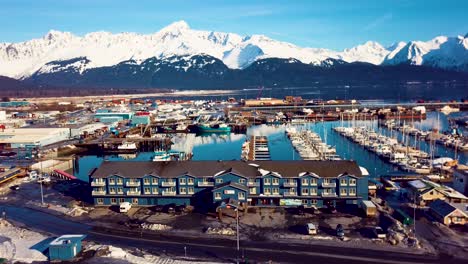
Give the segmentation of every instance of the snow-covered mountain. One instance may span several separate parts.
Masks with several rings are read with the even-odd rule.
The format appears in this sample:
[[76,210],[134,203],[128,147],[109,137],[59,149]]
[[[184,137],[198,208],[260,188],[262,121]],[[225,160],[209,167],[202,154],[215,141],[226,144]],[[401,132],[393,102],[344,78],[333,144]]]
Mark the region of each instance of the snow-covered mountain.
[[390,65],[404,64],[419,65],[424,65],[439,68],[450,69],[464,71],[468,71],[468,36],[464,36],[452,37],[440,36],[426,42],[418,41],[412,41],[404,45],[400,44],[391,52],[386,56],[383,63]]
[[406,43],[398,43],[389,47],[384,47],[378,43],[369,41],[363,44],[340,52],[327,49],[298,47],[292,44],[275,40],[262,35],[242,36],[236,34],[197,30],[191,29],[185,21],[179,21],[171,24],[155,33],[146,35],[131,33],[124,33],[114,34],[107,32],[95,32],[87,34],[81,37],[68,32],[51,31],[41,38],[19,43],[0,43],[0,75],[18,78],[27,78],[33,75],[61,72],[75,72],[82,73],[89,69],[113,66],[123,62],[131,62],[138,65],[150,58],[156,58],[163,61],[175,56],[207,55],[220,60],[228,67],[232,69],[244,69],[256,61],[268,58],[294,58],[303,63],[316,65],[329,64],[327,59],[340,60],[347,62],[365,62],[378,65],[383,64],[395,64],[406,63],[460,70],[468,70],[467,56],[468,39],[464,37],[451,38],[447,37],[439,37],[427,42],[418,41]]

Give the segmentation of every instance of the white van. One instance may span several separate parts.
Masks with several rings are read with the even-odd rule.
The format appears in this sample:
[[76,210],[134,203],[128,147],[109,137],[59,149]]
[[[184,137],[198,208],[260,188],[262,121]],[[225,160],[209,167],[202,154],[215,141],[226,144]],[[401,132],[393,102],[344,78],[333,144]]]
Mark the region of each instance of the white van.
[[127,202],[124,202],[120,204],[120,213],[126,213],[130,210],[131,206],[131,203]]
[[306,227],[307,227],[307,232],[309,235],[313,235],[317,234],[317,230],[315,225],[311,223],[308,223]]

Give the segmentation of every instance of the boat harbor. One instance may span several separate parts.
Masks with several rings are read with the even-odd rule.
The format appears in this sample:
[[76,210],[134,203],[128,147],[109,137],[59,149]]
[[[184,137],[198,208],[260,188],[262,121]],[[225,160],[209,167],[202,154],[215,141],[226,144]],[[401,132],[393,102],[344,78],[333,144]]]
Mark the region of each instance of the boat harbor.
[[338,160],[342,159],[336,154],[336,149],[325,143],[327,142],[323,142],[319,135],[309,130],[298,131],[295,127],[291,127],[286,129],[286,133],[292,144],[303,160]]

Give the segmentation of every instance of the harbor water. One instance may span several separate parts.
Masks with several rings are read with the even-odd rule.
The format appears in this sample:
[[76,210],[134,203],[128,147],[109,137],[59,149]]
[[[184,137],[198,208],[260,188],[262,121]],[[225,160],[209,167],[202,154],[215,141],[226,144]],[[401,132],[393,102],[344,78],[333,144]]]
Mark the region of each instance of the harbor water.
[[[259,125],[250,127],[245,134],[220,134],[198,135],[194,137],[186,137],[191,142],[184,142],[183,134],[180,144],[192,144],[193,160],[240,160],[242,144],[253,135],[258,136],[267,136],[271,160],[301,160],[300,156],[293,147],[285,132],[288,125]],[[334,122],[327,122],[308,123],[294,126],[297,130],[309,129],[319,134],[323,142],[336,148],[336,152],[341,158],[354,160],[369,171],[371,178],[399,171],[395,167],[384,161],[375,154],[342,136],[332,129],[338,126],[352,126],[351,122],[332,121]],[[81,156],[76,158],[74,173],[81,180],[88,181],[90,172],[105,160],[113,161],[122,160],[150,161],[155,154],[151,152],[141,152],[133,155]],[[426,130],[436,128],[442,131],[447,131],[449,127],[448,117],[438,112],[429,112],[426,120],[414,120],[414,126],[419,129]],[[462,164],[468,164],[468,153],[455,150],[451,148],[436,144],[434,150],[434,157],[443,157],[456,158]],[[386,128],[378,126],[377,121],[355,121],[353,125],[373,127],[379,133],[396,136],[401,143],[403,135],[400,131],[391,131]],[[410,146],[416,146],[424,151],[429,152],[429,143],[422,140],[416,142],[414,137],[410,136],[408,141]]]

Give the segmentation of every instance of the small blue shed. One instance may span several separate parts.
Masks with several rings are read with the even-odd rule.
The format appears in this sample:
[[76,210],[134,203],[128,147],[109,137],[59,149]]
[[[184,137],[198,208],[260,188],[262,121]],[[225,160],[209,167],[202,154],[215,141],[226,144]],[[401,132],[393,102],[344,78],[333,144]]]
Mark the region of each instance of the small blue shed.
[[49,248],[49,258],[52,262],[52,260],[69,260],[73,258],[81,251],[82,247],[82,241],[87,235],[82,235],[76,234],[78,235],[64,235],[55,239],[50,243]]

